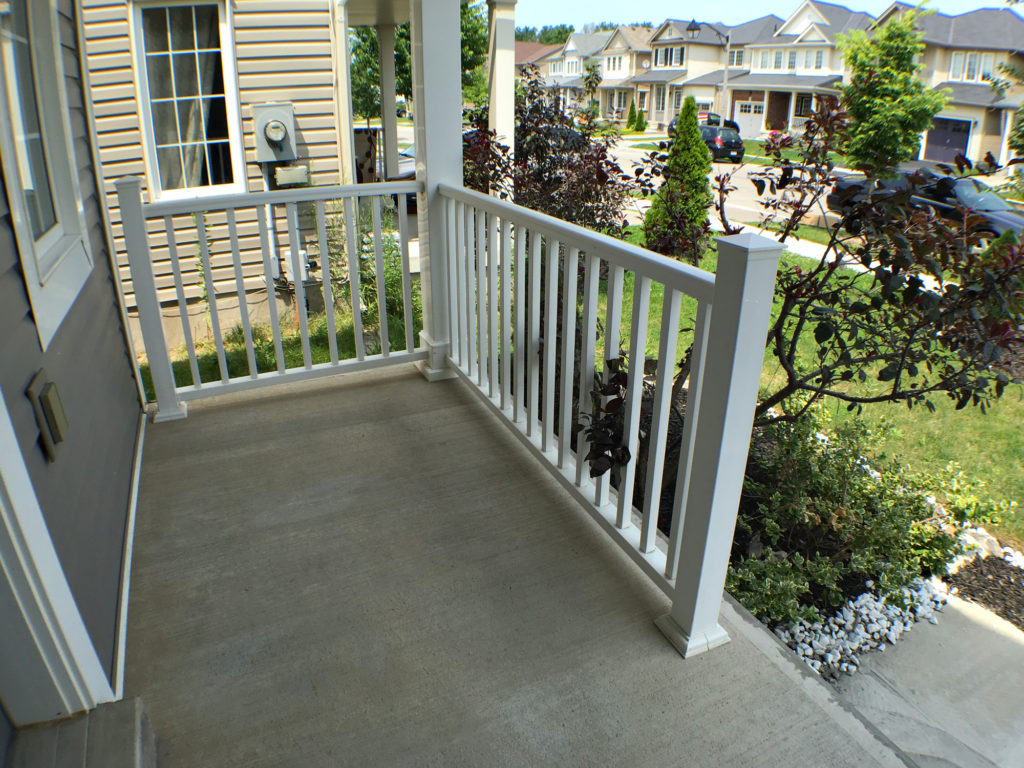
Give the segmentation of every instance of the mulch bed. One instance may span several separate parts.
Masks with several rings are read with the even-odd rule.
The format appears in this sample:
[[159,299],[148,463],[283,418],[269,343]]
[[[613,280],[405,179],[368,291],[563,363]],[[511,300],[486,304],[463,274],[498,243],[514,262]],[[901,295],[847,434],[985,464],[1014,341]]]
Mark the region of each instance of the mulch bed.
[[947,577],[946,581],[952,587],[956,587],[960,597],[970,600],[987,608],[1024,631],[1024,569],[1017,568],[999,557],[991,556],[984,558],[978,556],[970,563],[963,566],[956,574]]

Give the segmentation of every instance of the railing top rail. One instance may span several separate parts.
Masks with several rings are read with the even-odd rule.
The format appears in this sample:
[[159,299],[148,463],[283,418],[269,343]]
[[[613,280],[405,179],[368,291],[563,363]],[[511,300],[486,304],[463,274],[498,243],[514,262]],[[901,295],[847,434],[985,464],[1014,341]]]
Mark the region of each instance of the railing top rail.
[[144,215],[148,218],[249,207],[267,204],[278,204],[308,202],[356,197],[366,197],[415,193],[421,191],[422,185],[416,181],[401,182],[387,182],[346,185],[319,186],[249,193],[239,193],[150,202],[143,206]]
[[618,266],[635,271],[702,301],[712,301],[714,289],[714,275],[698,268],[669,259],[638,246],[601,233],[595,232],[542,213],[465,188],[439,184],[441,194],[455,201],[466,203],[505,217],[539,231],[562,242],[602,258]]

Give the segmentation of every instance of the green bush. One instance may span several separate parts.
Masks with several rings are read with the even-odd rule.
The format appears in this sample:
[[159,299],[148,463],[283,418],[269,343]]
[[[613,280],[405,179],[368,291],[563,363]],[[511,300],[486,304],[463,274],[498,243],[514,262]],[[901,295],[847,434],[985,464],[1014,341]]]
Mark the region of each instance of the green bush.
[[634,125],[634,130],[638,132],[642,132],[646,130],[647,126],[647,121],[644,115],[643,110],[638,110],[636,115],[636,119]]
[[627,131],[631,131],[636,129],[637,115],[635,100],[631,100],[630,106],[627,118],[626,125]]
[[[758,433],[752,446],[727,582],[727,589],[754,614],[771,622],[815,620],[866,589],[869,580],[880,595],[893,595],[921,574],[944,573],[946,565],[958,551],[956,522],[986,506],[960,485],[909,472],[890,460],[870,467],[866,458],[880,439],[858,420],[849,420],[830,435],[823,434],[821,409],[813,408],[795,423],[775,422]],[[944,514],[931,496],[949,492],[953,510]]]
[[[400,245],[398,236],[395,232],[385,231],[381,236],[384,271],[384,292],[388,317],[395,319],[404,319],[404,305],[402,265]],[[378,298],[378,277],[376,269],[376,254],[374,238],[372,231],[362,234],[359,253],[360,265],[360,302],[364,327],[376,326],[380,323]],[[413,283],[411,289],[413,306],[412,311],[414,317],[420,317],[422,313],[421,297],[418,283]]]

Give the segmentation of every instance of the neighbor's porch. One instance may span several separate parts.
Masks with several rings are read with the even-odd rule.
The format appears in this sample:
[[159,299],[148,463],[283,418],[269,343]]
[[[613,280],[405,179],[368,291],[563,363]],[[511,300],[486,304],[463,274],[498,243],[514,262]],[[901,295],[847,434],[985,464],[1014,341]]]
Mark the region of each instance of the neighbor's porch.
[[721,620],[734,641],[715,651],[683,662],[652,622],[670,608],[668,598],[600,529],[462,380],[428,383],[409,366],[220,397],[195,404],[189,419],[152,425],[147,435],[136,527],[127,643],[126,696],[141,696],[159,739],[162,766],[513,765],[815,765],[846,766],[900,764],[761,628],[726,602]]

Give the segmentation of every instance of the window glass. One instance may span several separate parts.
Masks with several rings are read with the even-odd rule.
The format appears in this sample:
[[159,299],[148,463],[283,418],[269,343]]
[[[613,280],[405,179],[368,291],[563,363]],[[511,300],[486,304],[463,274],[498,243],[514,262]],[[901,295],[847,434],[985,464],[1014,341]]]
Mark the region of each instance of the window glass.
[[969,80],[973,80],[977,79],[978,73],[978,53],[969,53],[966,58],[966,62],[964,79]]
[[963,62],[964,56],[962,52],[954,52],[951,57],[950,74],[950,78],[954,80],[962,79]]
[[680,46],[677,50],[678,52],[678,57],[676,62],[676,66],[683,66],[685,62],[685,47]]
[[982,54],[980,59],[981,63],[981,68],[980,72],[982,80],[990,80],[992,77],[994,65],[994,58],[993,54]]
[[43,133],[37,96],[39,91],[35,83],[35,69],[29,45],[29,32],[26,0],[16,0],[10,4],[9,27],[5,30],[10,46],[10,55],[13,72],[7,71],[10,121],[15,141],[22,195],[28,215],[33,238],[38,241],[58,223],[50,177],[46,162]]
[[804,69],[811,69],[812,67],[813,56],[814,52],[810,50],[806,50],[804,57]]
[[797,51],[791,50],[788,54],[788,69],[792,70],[796,69],[797,61]]
[[824,57],[824,51],[820,49],[816,51],[815,60],[815,69],[822,69],[823,65]]
[[774,51],[774,69],[782,69],[783,61],[783,50],[779,49]]
[[146,69],[158,179],[161,190],[173,190],[234,183],[234,175],[229,137],[223,66],[220,47],[219,12],[217,4],[142,9],[142,16]]
[[762,50],[760,60],[760,69],[768,69],[769,65],[769,50]]

